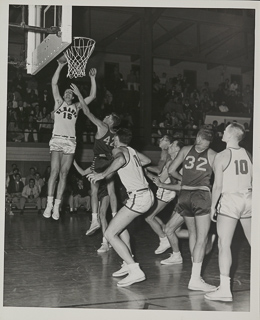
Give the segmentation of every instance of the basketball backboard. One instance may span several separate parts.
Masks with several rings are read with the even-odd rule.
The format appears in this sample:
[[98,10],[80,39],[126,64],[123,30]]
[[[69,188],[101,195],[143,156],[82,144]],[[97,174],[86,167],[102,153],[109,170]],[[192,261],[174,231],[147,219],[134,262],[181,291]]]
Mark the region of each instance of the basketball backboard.
[[65,50],[72,42],[72,6],[68,5],[55,6],[47,5],[49,6],[37,5],[28,5],[28,25],[45,28],[59,27],[59,32],[52,34],[43,34],[36,31],[28,31],[27,52],[27,73],[34,75],[36,74],[50,62]]

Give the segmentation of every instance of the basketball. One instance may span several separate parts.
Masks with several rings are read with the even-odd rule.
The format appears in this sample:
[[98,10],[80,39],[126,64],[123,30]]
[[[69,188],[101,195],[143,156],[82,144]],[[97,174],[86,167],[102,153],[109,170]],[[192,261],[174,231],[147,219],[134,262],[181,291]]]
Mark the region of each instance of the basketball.
[[60,63],[63,64],[67,63],[67,60],[64,54],[61,55],[63,56],[61,56],[56,60]]

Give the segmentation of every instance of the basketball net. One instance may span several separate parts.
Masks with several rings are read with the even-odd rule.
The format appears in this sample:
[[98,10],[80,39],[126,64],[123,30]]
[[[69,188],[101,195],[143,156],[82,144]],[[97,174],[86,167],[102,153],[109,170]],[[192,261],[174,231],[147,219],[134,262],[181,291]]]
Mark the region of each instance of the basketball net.
[[90,38],[80,37],[75,37],[71,46],[71,47],[64,51],[64,54],[67,60],[68,64],[68,70],[67,77],[72,78],[82,77],[85,76],[85,73],[87,62],[93,51],[95,46],[95,42],[94,40]]

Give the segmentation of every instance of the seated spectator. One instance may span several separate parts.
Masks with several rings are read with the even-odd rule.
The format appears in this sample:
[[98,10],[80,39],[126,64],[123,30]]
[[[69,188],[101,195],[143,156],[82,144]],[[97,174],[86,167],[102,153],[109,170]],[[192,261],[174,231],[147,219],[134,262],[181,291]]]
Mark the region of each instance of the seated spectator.
[[28,121],[25,125],[24,136],[25,142],[38,142],[38,138],[37,123],[35,119],[35,115],[33,110],[32,110],[29,116]]
[[175,105],[173,96],[170,96],[168,99],[168,100],[164,107],[163,112],[164,114],[169,113],[170,113],[175,110],[174,107],[175,109]]
[[171,126],[174,127],[178,127],[180,123],[175,111],[173,111],[170,113],[171,121]]
[[41,200],[41,209],[43,209],[43,211],[46,207],[47,202],[48,190],[48,184],[46,183],[42,186],[41,191],[39,196]]
[[36,180],[35,179],[35,175],[36,171],[35,167],[31,167],[29,170],[29,172],[30,172],[28,176],[26,176],[25,181],[25,185],[26,185],[28,184],[30,179]]
[[51,166],[47,166],[43,175],[43,179],[46,185],[47,183],[48,185],[48,181],[50,176],[51,169]]
[[24,135],[20,126],[20,125],[19,121],[18,121],[13,118],[8,125],[7,130],[7,140],[10,141],[16,142],[20,142],[24,140]]
[[53,126],[54,121],[53,120],[50,113],[47,113],[46,117],[41,119],[42,120],[38,121],[39,125],[39,140],[42,142],[49,142],[50,139],[52,134]]
[[137,83],[136,76],[134,72],[135,71],[131,69],[129,74],[127,76],[127,81],[126,79],[127,85],[128,90],[133,90],[137,91],[138,87],[137,89]]
[[29,184],[25,185],[22,192],[22,196],[20,200],[20,210],[21,208],[20,214],[23,214],[24,212],[25,203],[33,203],[37,206],[38,212],[39,215],[41,212],[41,199],[39,195],[40,195],[38,188],[35,184],[35,180],[31,178],[29,181]]
[[[39,103],[42,108],[44,108],[49,109],[53,100],[51,94],[49,94],[47,89],[44,89],[43,92],[40,93],[39,98]],[[82,92],[81,90],[80,92]]]
[[230,85],[229,90],[235,92],[236,95],[237,90],[238,92],[239,86],[237,82],[238,81],[233,80],[235,81],[232,81]]
[[35,184],[38,188],[39,189],[39,193],[40,193],[42,188],[44,185],[45,184],[43,179],[42,179],[40,174],[39,172],[35,172]]
[[227,106],[225,101],[222,101],[221,105],[219,107],[219,111],[225,113],[225,112],[229,112],[229,108]]
[[20,208],[20,200],[22,196],[22,193],[24,186],[23,182],[21,180],[21,175],[17,172],[14,179],[10,180],[7,190],[8,194],[9,194],[11,203],[17,207],[19,210]]
[[12,173],[10,173],[7,175],[6,182],[6,187],[8,188],[9,185],[11,181],[14,181],[15,179],[16,174],[19,173],[19,169],[16,167],[14,167],[12,171]]
[[39,100],[37,94],[36,95],[35,90],[32,89],[28,95],[26,99],[26,102],[30,104],[33,107],[35,107],[35,105],[39,104]]
[[20,97],[25,97],[26,89],[26,83],[24,78],[23,77],[22,73],[18,72],[16,76],[12,81],[12,84],[15,89],[15,91],[20,92],[18,93],[22,96]]
[[74,211],[79,210],[79,209],[82,205],[86,210],[86,211],[90,211],[91,207],[90,197],[91,193],[90,184],[87,178],[84,177],[82,178],[77,179],[77,181],[73,191],[73,203]]

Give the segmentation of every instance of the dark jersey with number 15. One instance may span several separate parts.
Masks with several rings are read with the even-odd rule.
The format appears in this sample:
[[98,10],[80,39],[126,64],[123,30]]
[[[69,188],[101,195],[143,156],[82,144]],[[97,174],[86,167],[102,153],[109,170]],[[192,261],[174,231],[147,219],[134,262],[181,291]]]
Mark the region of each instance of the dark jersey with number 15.
[[209,163],[208,156],[208,148],[200,153],[196,151],[195,146],[193,146],[188,153],[185,158],[183,164],[183,170],[182,181],[181,185],[184,186],[198,187],[203,186],[210,187],[211,184],[210,181],[212,173],[212,169]]
[[94,155],[95,156],[101,155],[105,155],[109,157],[111,157],[112,153],[112,149],[114,148],[114,139],[115,133],[110,131],[108,127],[108,129],[106,133],[102,138],[96,139],[95,140],[93,149]]

